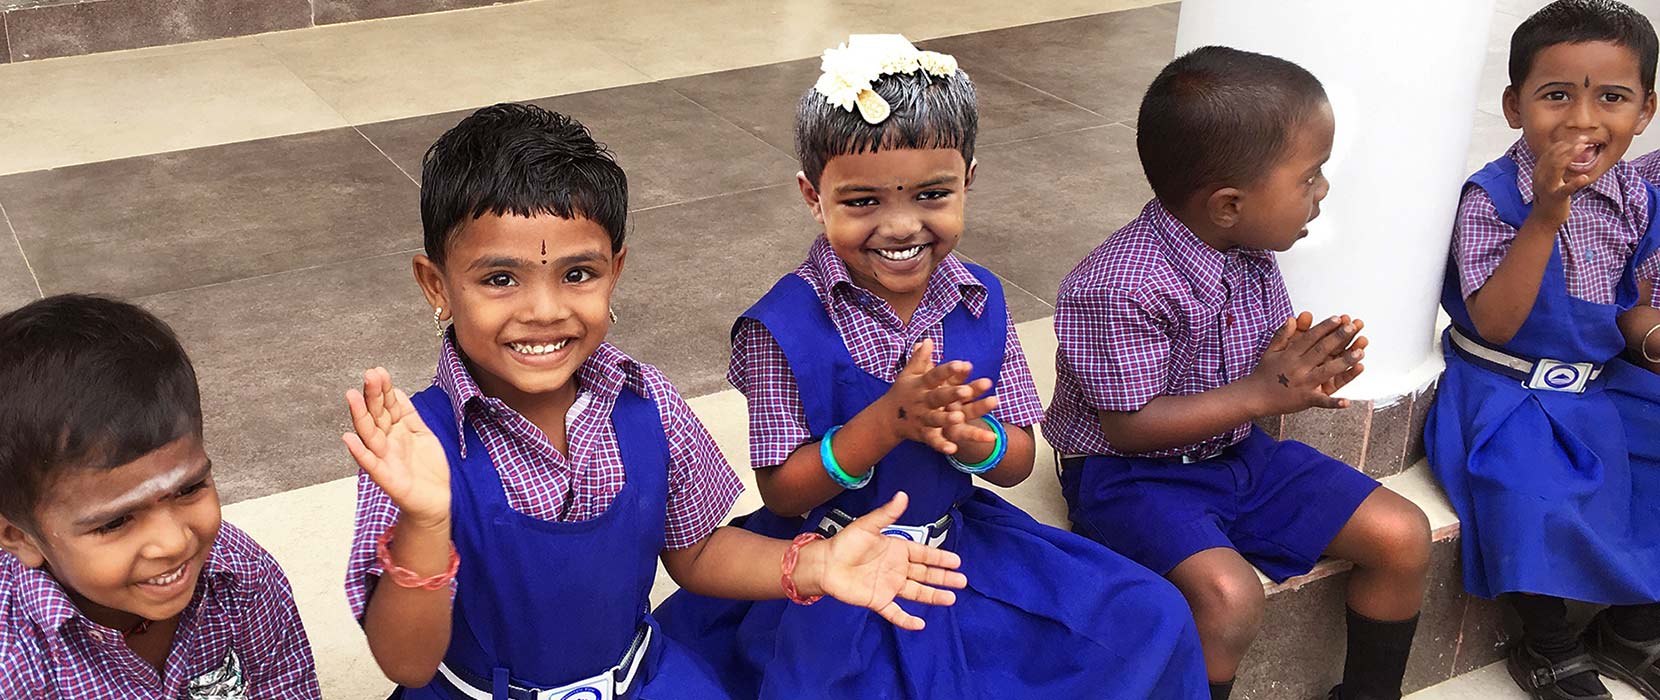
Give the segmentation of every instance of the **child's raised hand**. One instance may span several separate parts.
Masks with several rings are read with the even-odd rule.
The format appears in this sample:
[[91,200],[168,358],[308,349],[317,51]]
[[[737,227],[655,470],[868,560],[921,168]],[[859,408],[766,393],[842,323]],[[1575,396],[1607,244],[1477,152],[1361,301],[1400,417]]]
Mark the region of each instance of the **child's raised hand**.
[[1540,154],[1534,170],[1534,207],[1530,215],[1544,216],[1558,227],[1567,221],[1570,211],[1572,194],[1592,183],[1591,173],[1570,172],[1570,165],[1580,154],[1593,147],[1588,136],[1582,134],[1572,141],[1554,142]]
[[991,390],[991,380],[983,379],[965,383],[973,365],[964,361],[954,361],[935,366],[932,360],[932,339],[925,339],[915,347],[909,360],[883,398],[879,410],[888,412],[884,417],[898,438],[922,443],[945,454],[956,452],[956,444],[945,436],[945,428],[967,422],[966,410],[949,408],[954,405],[967,406],[984,402],[992,397],[975,402],[974,398]]
[[1359,330],[1356,322],[1346,317],[1332,317],[1314,326],[1311,314],[1305,313],[1286,321],[1272,339],[1256,370],[1243,381],[1250,383],[1259,403],[1257,410],[1262,416],[1294,413],[1310,407],[1344,408],[1348,402],[1330,395],[1360,373],[1365,344],[1356,346]]
[[363,391],[349,390],[346,395],[354,432],[344,434],[342,439],[356,462],[387,494],[400,509],[402,518],[413,519],[417,525],[436,526],[447,523],[450,515],[449,465],[444,449],[424,423],[407,395],[393,386],[388,371],[378,367],[365,372]]
[[962,564],[958,554],[882,534],[882,529],[896,522],[908,506],[908,496],[900,491],[886,504],[853,522],[829,539],[809,546],[801,555],[822,555],[820,581],[824,593],[846,603],[871,609],[896,626],[910,630],[922,630],[925,621],[901,609],[897,598],[925,604],[947,606],[955,603],[955,594],[950,590],[966,587],[967,577],[956,570]]

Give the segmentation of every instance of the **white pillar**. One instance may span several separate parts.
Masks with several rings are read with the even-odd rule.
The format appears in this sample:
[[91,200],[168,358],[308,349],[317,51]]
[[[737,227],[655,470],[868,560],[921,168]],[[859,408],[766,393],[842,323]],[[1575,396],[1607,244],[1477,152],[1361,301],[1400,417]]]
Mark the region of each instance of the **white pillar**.
[[1343,395],[1387,403],[1432,381],[1442,365],[1435,343],[1438,299],[1461,182],[1466,176],[1466,158],[1495,0],[1394,0],[1364,3],[1333,0],[1185,0],[1181,8],[1176,54],[1214,43],[1296,61],[1324,83],[1337,121],[1333,157],[1325,171],[1333,186],[1307,238],[1279,257],[1295,307],[1321,317],[1345,312],[1364,319],[1370,341],[1365,372]]

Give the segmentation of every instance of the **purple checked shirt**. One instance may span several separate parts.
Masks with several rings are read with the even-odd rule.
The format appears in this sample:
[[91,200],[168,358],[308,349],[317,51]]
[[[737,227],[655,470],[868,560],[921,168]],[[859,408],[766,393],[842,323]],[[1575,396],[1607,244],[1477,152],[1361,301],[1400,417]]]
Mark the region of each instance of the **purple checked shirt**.
[[[911,349],[925,338],[933,339],[934,362],[942,361],[944,350],[943,319],[961,304],[977,317],[985,311],[989,291],[954,254],[946,256],[930,277],[922,299],[909,324],[904,323],[886,301],[855,284],[827,240],[821,236],[810,247],[806,261],[793,272],[812,287],[836,326],[857,367],[877,378],[891,383],[910,356]],[[751,463],[756,468],[781,465],[795,449],[812,440],[797,386],[784,353],[765,326],[754,320],[741,320],[734,338],[728,380],[749,399]],[[1007,326],[1004,359],[998,381],[999,404],[991,415],[1008,425],[1032,426],[1042,418],[1042,407],[1011,318]]]
[[[1557,236],[1569,295],[1597,304],[1613,303],[1618,283],[1648,226],[1650,212],[1647,196],[1636,168],[1629,162],[1620,162],[1592,184],[1574,193],[1567,223],[1558,232]],[[1460,203],[1453,231],[1452,250],[1460,275],[1461,291],[1466,300],[1486,283],[1510,249],[1518,231],[1500,220],[1490,197],[1478,187],[1467,186]],[[1518,165],[1517,185],[1524,202],[1533,202],[1533,173],[1538,157],[1520,140],[1505,153]],[[1651,257],[1638,268],[1639,279],[1654,281],[1660,270],[1660,257]],[[1660,308],[1660,294],[1652,303]]]
[[[1056,392],[1045,418],[1044,435],[1059,452],[1070,455],[1126,454],[1113,449],[1099,427],[1098,411],[1135,412],[1159,396],[1199,394],[1237,381],[1254,370],[1274,332],[1292,315],[1291,303],[1272,252],[1243,249],[1220,252],[1206,245],[1155,199],[1147,204],[1143,213],[1096,248],[1061,282],[1054,321],[1058,340]],[[1199,443],[1148,453],[1144,456],[1203,456],[1243,439],[1251,429],[1249,422]]]
[[[0,551],[0,670],[0,698],[40,700],[172,700],[186,696],[186,690],[220,681],[215,687],[243,687],[251,700],[315,700],[321,697],[312,652],[295,605],[289,583],[275,560],[247,535],[226,522],[222,526],[207,559],[194,596],[181,615],[173,644],[161,673],[129,648],[122,633],[94,622],[79,610],[55,578],[43,570],[26,568],[13,556]],[[239,666],[240,673],[216,673]]]
[[[511,509],[551,523],[589,520],[605,512],[626,481],[611,414],[618,395],[625,387],[653,398],[659,408],[670,452],[666,534],[667,549],[687,548],[710,534],[727,514],[743,487],[704,427],[667,379],[655,367],[636,362],[608,343],[602,343],[577,372],[582,391],[566,419],[568,456],[557,452],[541,430],[498,398],[482,394],[449,335],[443,345],[435,383],[448,395],[457,418],[457,434],[471,420],[499,474]],[[397,521],[398,508],[364,472],[359,474],[355,533],[345,582],[348,601],[356,617],[362,618],[373,583],[383,573],[375,554],[377,538]]]
[[1641,177],[1660,187],[1660,150],[1656,150],[1633,160],[1631,163]]

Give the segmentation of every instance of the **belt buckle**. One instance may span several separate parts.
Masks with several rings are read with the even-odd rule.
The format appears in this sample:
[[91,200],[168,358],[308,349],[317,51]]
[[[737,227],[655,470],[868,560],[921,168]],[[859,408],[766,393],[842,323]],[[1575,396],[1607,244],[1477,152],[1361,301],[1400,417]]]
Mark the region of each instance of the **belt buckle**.
[[1573,393],[1583,393],[1591,377],[1594,367],[1593,363],[1569,363],[1546,358],[1537,361],[1526,386],[1531,389]]
[[928,528],[924,526],[913,526],[891,525],[882,529],[881,534],[927,545],[929,538]]
[[613,673],[607,672],[594,677],[577,682],[560,688],[541,690],[536,693],[538,700],[615,700]]

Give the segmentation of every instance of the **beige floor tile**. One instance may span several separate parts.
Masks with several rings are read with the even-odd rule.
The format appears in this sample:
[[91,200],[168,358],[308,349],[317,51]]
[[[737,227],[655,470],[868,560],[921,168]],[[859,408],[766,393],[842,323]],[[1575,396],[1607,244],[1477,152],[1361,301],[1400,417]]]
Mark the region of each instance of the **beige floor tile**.
[[254,39],[230,39],[178,46],[0,65],[0,174],[12,173],[317,130],[344,125],[343,119]]
[[355,478],[346,478],[231,505],[224,508],[224,518],[250,534],[279,561],[290,581],[315,657],[324,697],[330,700],[367,700],[385,698],[393,688],[376,666],[362,634],[347,606],[343,585],[345,562],[352,535],[355,495]]
[[257,39],[279,55],[283,62],[352,123],[363,123],[477,107],[503,101],[518,101],[648,81],[644,75],[586,41],[578,28],[542,3],[523,3],[445,13],[403,17],[268,34]]
[[[1524,700],[1529,695],[1517,687],[1510,677],[1501,661],[1407,696],[1404,700]],[[1625,684],[1609,679],[1604,679],[1615,700],[1642,700],[1640,693]]]
[[863,0],[833,3],[810,0],[783,0],[763,3],[752,0],[709,0],[702,2],[675,2],[668,0],[619,0],[578,9],[533,2],[526,10],[568,18],[609,52],[658,80],[816,56],[853,33],[900,33],[915,41],[937,37],[1157,4],[1159,0],[1064,0],[1042,3],[1007,3],[994,0],[972,0],[954,5],[950,13],[929,5]]

